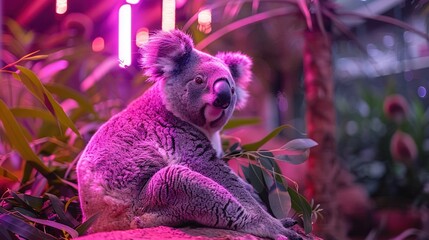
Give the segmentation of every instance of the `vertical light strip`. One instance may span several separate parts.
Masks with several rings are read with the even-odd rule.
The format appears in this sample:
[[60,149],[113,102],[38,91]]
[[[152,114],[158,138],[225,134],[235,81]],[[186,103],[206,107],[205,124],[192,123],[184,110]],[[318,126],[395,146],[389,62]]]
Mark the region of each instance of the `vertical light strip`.
[[127,3],[132,4],[137,4],[141,1],[139,0],[126,0]]
[[118,48],[119,66],[122,67],[126,67],[131,65],[131,5],[127,4],[125,4],[120,7],[119,12],[119,19],[118,44]]
[[163,31],[167,31],[175,29],[175,9],[176,11],[175,3],[176,5],[175,0],[163,0],[162,5],[162,29]]
[[67,10],[67,0],[56,0],[56,13],[59,14],[64,14]]

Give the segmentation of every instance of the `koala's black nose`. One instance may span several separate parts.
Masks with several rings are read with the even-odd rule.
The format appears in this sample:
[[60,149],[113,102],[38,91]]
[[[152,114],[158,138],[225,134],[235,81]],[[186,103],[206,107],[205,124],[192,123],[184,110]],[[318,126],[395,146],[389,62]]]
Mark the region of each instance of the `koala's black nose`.
[[214,91],[216,95],[216,97],[213,103],[213,106],[220,108],[225,109],[230,105],[232,97],[231,88],[229,84],[226,80],[227,79],[218,79],[214,84]]

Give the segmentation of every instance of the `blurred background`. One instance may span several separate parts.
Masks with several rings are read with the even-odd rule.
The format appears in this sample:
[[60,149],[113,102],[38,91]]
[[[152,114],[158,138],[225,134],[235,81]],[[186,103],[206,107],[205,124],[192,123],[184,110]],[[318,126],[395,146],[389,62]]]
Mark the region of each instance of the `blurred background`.
[[[175,0],[154,1],[122,0],[15,0],[1,2],[2,23],[0,53],[2,70],[12,70],[7,65],[15,62],[27,54],[39,50],[38,54],[48,55],[46,59],[19,63],[32,70],[54,95],[82,135],[82,139],[70,137],[65,129],[58,129],[41,106],[13,75],[2,72],[0,80],[0,99],[5,102],[32,140],[30,146],[38,151],[43,160],[58,166],[72,179],[73,163],[92,134],[101,124],[149,87],[140,71],[138,47],[145,43],[155,30],[181,29],[193,36],[197,48],[213,54],[219,51],[242,51],[254,60],[254,78],[249,90],[251,96],[246,108],[236,113],[237,118],[259,118],[258,124],[225,131],[245,142],[251,142],[261,138],[278,126],[289,124],[294,127],[280,133],[278,138],[268,144],[267,148],[278,146],[305,133],[320,144],[311,152],[309,161],[299,165],[280,163],[285,175],[297,182],[303,194],[321,204],[323,218],[316,234],[328,239],[429,239],[429,86],[429,46],[428,42],[429,0],[285,0],[273,1],[255,0],[205,1]],[[9,173],[19,179],[25,176],[25,164],[12,148],[3,128],[0,128],[1,192],[11,189],[24,189]],[[31,194],[46,192],[47,181],[33,174]],[[54,139],[46,136],[59,136]]]

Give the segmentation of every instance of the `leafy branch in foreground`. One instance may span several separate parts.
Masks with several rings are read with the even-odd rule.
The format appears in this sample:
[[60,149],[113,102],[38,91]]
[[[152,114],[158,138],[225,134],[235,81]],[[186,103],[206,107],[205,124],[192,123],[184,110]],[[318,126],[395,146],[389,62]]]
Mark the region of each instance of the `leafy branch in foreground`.
[[80,216],[76,214],[71,214],[79,212],[79,205],[77,196],[65,200],[61,200],[53,194],[45,193],[43,197],[37,197],[26,194],[18,193],[10,190],[3,195],[9,195],[8,197],[3,196],[0,200],[0,224],[2,227],[0,234],[0,239],[18,239],[15,235],[28,239],[47,239],[51,240],[60,239],[68,239],[75,238],[84,234],[88,229],[91,224],[97,218],[97,214],[83,223],[80,222]]
[[[261,147],[277,135],[284,129],[291,126],[287,125],[283,125],[275,129],[261,140],[254,143],[242,145],[240,142],[236,142],[226,149],[224,159],[226,161],[233,159],[241,160],[246,159],[245,163],[241,167],[244,177],[252,186],[258,194],[261,199],[269,208],[268,210],[276,217],[280,219],[284,218],[290,215],[290,210],[293,209],[295,213],[302,218],[305,232],[309,234],[312,230],[312,226],[322,210],[319,205],[313,207],[298,191],[298,185],[281,173],[281,169],[276,162],[281,161],[288,162],[294,164],[300,164],[306,161],[309,155],[310,149],[318,144],[311,139],[305,138],[295,139],[290,141],[278,148],[270,150],[261,150]],[[288,182],[292,182],[294,187],[289,186]]]

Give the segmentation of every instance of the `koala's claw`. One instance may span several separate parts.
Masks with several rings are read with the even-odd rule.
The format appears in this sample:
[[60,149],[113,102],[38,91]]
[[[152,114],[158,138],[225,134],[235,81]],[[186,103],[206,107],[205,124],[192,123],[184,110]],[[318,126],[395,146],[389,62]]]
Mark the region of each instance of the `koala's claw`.
[[291,218],[284,218],[280,220],[283,226],[287,228],[289,228],[297,224],[298,222],[295,220]]

